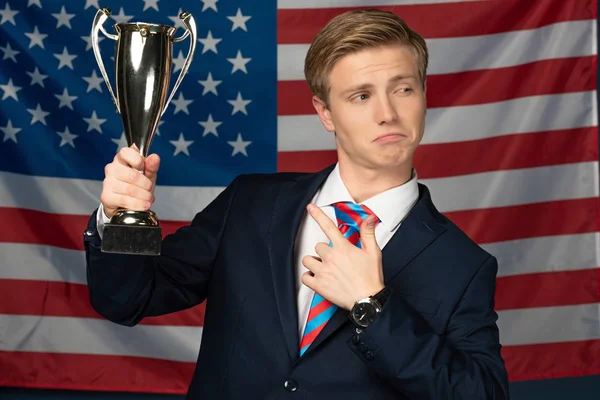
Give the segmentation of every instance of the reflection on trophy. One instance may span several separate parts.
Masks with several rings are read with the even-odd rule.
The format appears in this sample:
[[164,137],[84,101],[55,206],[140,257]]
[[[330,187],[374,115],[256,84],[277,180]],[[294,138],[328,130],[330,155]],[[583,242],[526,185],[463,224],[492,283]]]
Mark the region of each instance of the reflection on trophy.
[[[94,54],[102,75],[118,111],[121,115],[128,146],[135,144],[145,159],[159,122],[189,68],[195,49],[197,38],[195,21],[189,12],[182,12],[179,16],[186,30],[182,36],[174,38],[176,27],[165,25],[139,22],[121,23],[113,25],[117,35],[110,34],[104,29],[103,24],[111,14],[107,7],[97,11],[93,22],[91,35]],[[104,227],[102,245],[102,251],[113,253],[159,255],[162,236],[157,216],[152,210],[142,211],[121,209],[116,212]],[[99,30],[107,37],[116,41],[115,64],[116,96],[113,91],[103,63],[99,48]],[[172,44],[182,41],[190,34],[190,44],[189,51],[181,72],[168,98],[167,97],[172,71]]]

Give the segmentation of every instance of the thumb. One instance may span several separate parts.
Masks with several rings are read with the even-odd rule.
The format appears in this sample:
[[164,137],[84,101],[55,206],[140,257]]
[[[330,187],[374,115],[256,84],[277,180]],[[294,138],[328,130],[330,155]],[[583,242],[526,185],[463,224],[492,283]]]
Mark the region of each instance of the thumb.
[[361,225],[361,233],[360,231],[361,242],[363,249],[370,250],[373,248],[379,248],[376,240],[375,233],[375,224],[377,221],[377,217],[373,216],[374,215],[369,215],[363,222]]
[[155,183],[157,174],[160,164],[160,157],[156,154],[152,154],[145,158],[144,174]]

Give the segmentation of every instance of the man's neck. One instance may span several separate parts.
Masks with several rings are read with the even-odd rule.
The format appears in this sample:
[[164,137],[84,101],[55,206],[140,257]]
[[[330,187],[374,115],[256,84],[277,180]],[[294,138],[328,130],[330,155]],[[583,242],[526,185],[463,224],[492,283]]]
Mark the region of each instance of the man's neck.
[[404,184],[410,180],[412,175],[412,166],[408,166],[384,171],[372,169],[345,164],[339,164],[341,178],[355,202],[360,203],[366,200],[390,189]]

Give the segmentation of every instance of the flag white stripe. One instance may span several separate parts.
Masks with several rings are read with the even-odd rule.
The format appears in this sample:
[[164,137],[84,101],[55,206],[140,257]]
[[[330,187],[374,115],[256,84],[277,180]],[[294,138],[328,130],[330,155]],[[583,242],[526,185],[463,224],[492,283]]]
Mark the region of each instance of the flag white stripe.
[[[482,247],[498,258],[499,267],[498,277],[526,274],[593,269],[598,267],[594,253],[588,250],[595,247],[597,234],[591,233],[522,239],[511,241],[484,244]],[[85,263],[85,257],[83,251],[65,249],[44,245],[12,243],[0,243],[0,253],[2,257],[0,264],[0,279],[14,279],[40,281],[63,282],[78,284],[87,284]]]
[[[459,106],[431,109],[427,112],[425,133],[421,144],[431,144],[448,143],[484,139],[510,134],[520,134],[544,131],[596,126],[595,91],[587,91],[564,94],[534,96],[479,105]],[[336,148],[333,133],[327,132],[316,114],[309,115],[287,116],[278,116],[278,150],[282,152],[289,151],[332,150]]]
[[460,2],[489,1],[487,0],[375,0],[371,1],[359,0],[304,0],[300,2],[296,0],[278,0],[277,5],[277,9],[291,9],[334,8],[357,7],[365,7],[363,6],[375,7],[405,5],[412,5],[435,4]]
[[140,325],[133,327],[120,326],[109,321],[101,319],[7,315],[0,314],[0,351],[19,351],[128,356],[148,357],[173,361],[196,362],[202,333],[202,327],[169,326],[158,326]]
[[[497,171],[485,173],[435,179],[422,179],[421,182],[427,184],[432,191],[435,202],[441,212],[516,205],[538,202],[577,199],[597,196],[597,191],[594,182],[596,163],[590,162],[533,168]],[[79,191],[80,180],[22,176],[18,179],[4,179],[4,184],[0,186],[0,207],[17,207],[37,210],[50,213],[88,215],[97,207],[99,200],[91,196],[75,206],[70,200],[71,196]],[[153,207],[160,219],[187,222],[215,197],[216,188],[180,187],[161,186],[156,189],[157,200]],[[19,202],[9,195],[23,187],[36,186],[37,196]],[[64,190],[56,190],[55,182],[60,184]],[[4,177],[9,173],[0,173],[0,183]],[[536,190],[522,190],[528,188]]]
[[[557,23],[534,29],[514,31],[496,34],[455,38],[446,38],[426,39],[430,56],[428,75],[447,74],[468,71],[508,67],[544,60],[595,55],[597,51],[594,45],[595,20],[583,20]],[[277,46],[278,80],[304,80],[304,60],[310,44],[283,44]]]
[[585,234],[561,235],[531,238],[483,244],[482,247],[497,258],[499,267],[497,277],[503,277],[539,273],[566,271],[572,271],[594,269],[600,267],[596,259],[596,253],[588,250],[595,248],[596,242],[599,235],[595,233],[587,233]]
[[600,339],[600,303],[582,305],[535,308],[499,311],[498,327],[500,331],[500,342],[504,345],[520,345],[578,341]]
[[436,206],[445,212],[517,205],[559,200],[588,198],[597,196],[594,183],[595,172],[598,167],[598,162],[586,162],[521,169],[506,170],[434,179],[422,179],[421,182],[429,187]]
[[[131,328],[117,325],[105,320],[81,318],[10,315],[0,315],[0,351],[18,351],[113,355],[147,357],[186,362],[196,362],[203,327],[161,326],[139,325]],[[498,322],[501,342],[504,346],[600,339],[599,303],[593,304],[500,311]],[[532,331],[531,326],[540,327]],[[545,335],[538,335],[541,330]]]

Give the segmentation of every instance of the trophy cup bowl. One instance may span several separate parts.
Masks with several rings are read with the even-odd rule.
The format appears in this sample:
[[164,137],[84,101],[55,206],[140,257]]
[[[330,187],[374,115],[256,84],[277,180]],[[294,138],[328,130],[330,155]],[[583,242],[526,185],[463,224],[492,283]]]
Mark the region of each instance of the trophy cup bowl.
[[[135,145],[143,157],[147,155],[160,120],[187,72],[194,54],[197,38],[195,21],[189,12],[182,12],[179,16],[187,31],[179,37],[174,37],[177,28],[173,26],[141,22],[118,23],[113,25],[116,34],[109,34],[102,25],[112,13],[105,7],[97,11],[93,22],[91,35],[93,51],[98,65],[118,113],[121,115],[128,146]],[[148,255],[160,255],[162,237],[160,225],[156,214],[150,210],[135,210],[119,209],[104,226],[101,251],[109,253]],[[115,58],[115,70],[116,92],[115,96],[103,62],[99,47],[99,32],[116,41]],[[172,70],[172,45],[182,41],[190,35],[190,47],[181,71],[169,96],[167,98]]]

